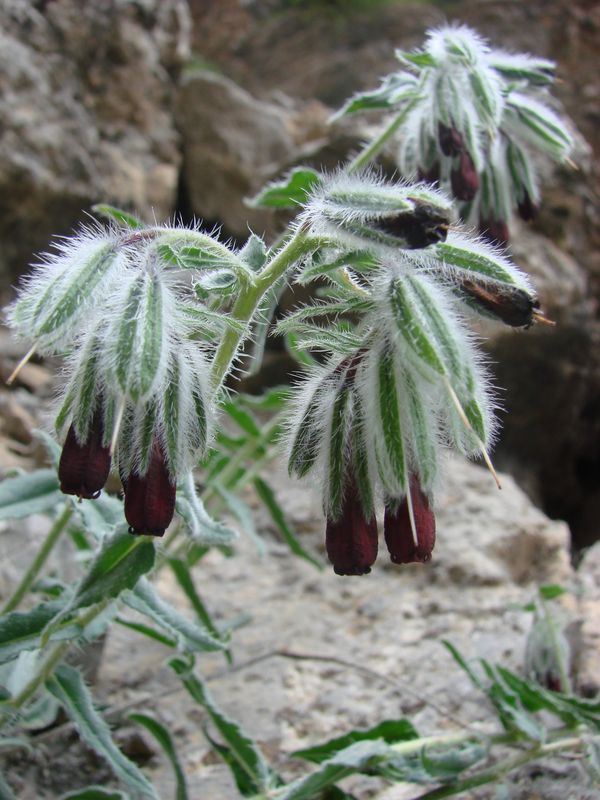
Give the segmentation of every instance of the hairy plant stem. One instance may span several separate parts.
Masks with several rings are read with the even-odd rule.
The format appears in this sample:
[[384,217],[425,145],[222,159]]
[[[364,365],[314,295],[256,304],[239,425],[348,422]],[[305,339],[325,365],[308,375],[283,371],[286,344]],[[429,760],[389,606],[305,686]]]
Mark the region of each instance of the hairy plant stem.
[[73,514],[73,510],[71,506],[67,505],[55,521],[47,535],[40,549],[28,568],[14,592],[2,609],[1,614],[5,614],[14,610],[20,603],[25,595],[30,589],[61,535],[65,530]]
[[[254,282],[243,287],[233,307],[231,315],[234,319],[243,323],[249,323],[260,302],[265,294],[288,270],[295,263],[303,256],[318,245],[318,240],[313,237],[309,237],[300,227],[292,238],[273,257],[257,275]],[[231,364],[243,339],[245,334],[229,328],[225,333],[216,352],[211,371],[211,378],[213,389],[217,391],[230,370]]]
[[391,137],[397,132],[416,103],[416,99],[413,102],[409,103],[373,141],[365,146],[361,151],[345,168],[345,173],[350,174],[359,171],[367,166],[381,151]]

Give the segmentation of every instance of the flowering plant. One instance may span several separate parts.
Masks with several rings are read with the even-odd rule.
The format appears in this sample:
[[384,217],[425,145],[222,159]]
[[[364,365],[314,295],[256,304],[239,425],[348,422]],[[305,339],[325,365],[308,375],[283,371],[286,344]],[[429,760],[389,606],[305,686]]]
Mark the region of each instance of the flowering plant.
[[[296,220],[272,248],[254,233],[239,250],[197,227],[149,225],[109,205],[94,208],[109,224],[88,226],[61,243],[33,269],[7,313],[8,324],[31,345],[28,354],[66,356],[65,382],[53,423],[62,446],[47,442],[58,469],[8,479],[0,489],[0,516],[13,517],[59,509],[43,547],[4,608],[0,624],[0,680],[17,687],[0,700],[1,725],[13,726],[31,712],[44,688],[76,722],[87,742],[108,760],[117,777],[137,793],[156,798],[156,791],[142,772],[117,751],[78,671],[61,663],[71,644],[97,639],[112,619],[183,653],[170,664],[196,701],[203,705],[229,744],[217,748],[231,766],[242,795],[282,798],[315,798],[338,778],[335,770],[286,786],[247,737],[218,711],[193,668],[197,652],[229,649],[229,633],[210,620],[189,570],[211,545],[230,546],[235,534],[209,514],[204,499],[224,501],[242,523],[246,512],[236,492],[250,479],[292,550],[315,563],[294,536],[267,482],[256,473],[256,463],[269,456],[276,439],[287,442],[289,474],[311,478],[321,485],[328,557],[338,575],[368,574],[378,550],[377,512],[383,511],[384,538],[393,563],[428,562],[435,542],[434,498],[444,449],[482,456],[497,481],[488,453],[497,428],[489,376],[466,320],[474,313],[520,329],[546,320],[530,282],[502,250],[461,225],[448,190],[461,202],[458,211],[498,241],[493,225],[504,225],[512,203],[529,210],[540,200],[532,153],[540,143],[554,158],[565,158],[571,143],[563,124],[537,96],[550,81],[551,62],[498,53],[465,27],[431,32],[422,51],[400,55],[405,70],[385,79],[378,92],[356,96],[344,109],[399,108],[399,115],[350,164],[329,175],[300,167],[264,189],[250,203],[265,207],[300,207]],[[275,324],[308,369],[285,406],[272,394],[253,404],[280,410],[264,430],[252,413],[252,401],[231,395],[229,385],[245,343],[258,344],[279,286],[288,281],[320,284],[321,299],[299,307]],[[57,539],[68,530],[83,553],[85,572],[75,586],[54,585],[51,598],[27,612],[15,611],[36,581]],[[326,751],[349,771],[371,771],[384,763],[387,778],[412,781],[415,755],[424,747],[404,746],[418,734],[401,720],[393,741],[400,750]],[[199,617],[193,623],[162,599],[145,575],[169,563]],[[368,167],[396,130],[402,133],[399,161],[405,180],[389,180]],[[175,765],[179,797],[185,797],[185,783],[169,734],[156,720],[139,713],[136,720],[156,736]],[[462,741],[452,778],[484,757],[480,741]],[[584,712],[544,694],[537,705],[579,726]],[[125,503],[102,492],[113,466],[120,477]],[[422,782],[438,783],[440,774],[430,758],[419,757]],[[238,440],[216,424],[220,409],[244,432]],[[496,688],[509,678],[490,669],[495,688],[488,693],[507,715]],[[133,609],[162,630],[123,617],[122,607]],[[192,470],[203,463],[205,488],[200,494]],[[74,517],[84,524],[83,538],[71,530]],[[175,542],[185,529],[193,548]],[[511,720],[515,742],[525,731]],[[531,759],[546,752],[542,746],[531,750]]]

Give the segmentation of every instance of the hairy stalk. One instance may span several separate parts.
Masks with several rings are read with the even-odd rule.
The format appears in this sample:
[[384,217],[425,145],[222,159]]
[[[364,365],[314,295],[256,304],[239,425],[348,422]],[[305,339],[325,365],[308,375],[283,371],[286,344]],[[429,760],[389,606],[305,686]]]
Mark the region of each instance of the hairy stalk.
[[[298,260],[317,245],[317,240],[306,235],[300,228],[293,237],[273,257],[257,276],[253,285],[247,285],[238,297],[232,309],[231,316],[238,321],[245,323],[249,322],[265,294],[287,271]],[[229,371],[232,362],[242,341],[244,334],[230,328],[225,333],[218,348],[212,365],[211,376],[212,385],[217,392]]]
[[380,134],[370,143],[365,146],[361,151],[345,168],[345,173],[352,174],[366,167],[381,151],[393,135],[397,132],[416,103],[418,101],[414,100],[403,109]]
[[67,526],[73,514],[73,510],[70,506],[66,506],[55,521],[45,539],[41,547],[13,594],[8,600],[0,613],[5,614],[14,610],[20,603],[33,584],[39,573],[47,560],[49,555]]

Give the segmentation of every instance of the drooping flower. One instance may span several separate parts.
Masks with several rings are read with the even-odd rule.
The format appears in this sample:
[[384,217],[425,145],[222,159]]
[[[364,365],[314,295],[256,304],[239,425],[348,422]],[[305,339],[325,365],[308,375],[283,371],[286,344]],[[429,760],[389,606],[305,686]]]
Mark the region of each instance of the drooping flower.
[[60,458],[58,472],[61,491],[66,494],[71,494],[80,498],[93,499],[98,497],[107,480],[111,465],[110,447],[104,441],[103,416],[98,410],[94,413],[85,438],[81,441],[77,435],[74,424],[70,425]]
[[166,456],[158,439],[154,438],[146,471],[142,476],[135,470],[122,478],[125,494],[125,517],[130,526],[129,533],[136,534],[162,536],[172,520],[175,507],[176,484],[170,474]]
[[384,534],[387,547],[392,561],[397,564],[414,563],[424,563],[430,560],[435,542],[436,525],[434,513],[431,509],[429,499],[420,484],[418,476],[411,474],[407,493],[398,504],[386,504],[384,520]]
[[335,573],[339,575],[361,575],[368,574],[377,557],[378,547],[378,535],[376,518],[373,512],[368,518],[363,509],[360,495],[353,480],[348,487],[342,505],[342,509],[338,518],[334,519],[327,518],[326,529],[326,548],[329,559],[333,566]]

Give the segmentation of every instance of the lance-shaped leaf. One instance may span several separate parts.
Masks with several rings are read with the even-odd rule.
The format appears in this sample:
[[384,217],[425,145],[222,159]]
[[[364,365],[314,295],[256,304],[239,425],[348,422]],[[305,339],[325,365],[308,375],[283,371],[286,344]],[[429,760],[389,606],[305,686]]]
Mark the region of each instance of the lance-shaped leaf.
[[296,325],[294,333],[295,337],[294,344],[296,348],[310,350],[335,353],[341,355],[351,355],[361,348],[363,341],[363,337],[353,331],[340,327],[323,327],[305,323]]
[[445,375],[446,371],[442,354],[439,351],[439,346],[432,333],[422,312],[418,299],[408,280],[401,278],[395,278],[390,282],[387,297],[397,331],[408,346],[409,350],[425,365],[439,375]]
[[350,397],[350,390],[346,385],[342,385],[337,391],[334,397],[332,406],[329,412],[330,418],[328,429],[327,478],[327,516],[333,520],[337,519],[341,513],[346,479],[346,446],[348,431],[348,405]]
[[523,82],[533,86],[546,86],[554,81],[556,66],[555,62],[525,54],[516,54],[495,50],[488,57],[488,62],[493,69],[510,82]]
[[373,301],[368,298],[361,297],[357,297],[344,302],[324,303],[305,306],[289,314],[277,324],[277,331],[280,333],[285,333],[291,330],[295,330],[299,323],[301,323],[322,317],[331,317],[335,318],[341,315],[348,314],[358,314],[367,312],[373,308]]
[[379,87],[374,90],[355,93],[350,99],[330,120],[334,121],[344,115],[358,112],[382,109],[390,109],[400,105],[417,96],[418,84],[416,77],[407,72],[398,72],[385,77]]
[[0,619],[0,663],[12,660],[25,650],[33,650],[39,646],[39,638],[44,628],[63,610],[65,603],[61,599],[47,603],[42,603],[25,612],[16,611],[3,615]]
[[96,215],[117,223],[120,226],[134,230],[139,230],[147,227],[143,221],[134,215],[121,209],[108,204],[96,204],[92,206],[91,211]]
[[176,318],[175,304],[161,272],[145,270],[125,280],[122,289],[123,300],[119,297],[120,304],[115,311],[115,318],[106,335],[109,362],[121,392],[136,402],[150,397],[166,375],[169,354],[172,346],[170,339]]
[[292,553],[306,560],[318,569],[322,569],[323,565],[303,547],[298,538],[290,526],[284,512],[279,503],[271,486],[264,480],[257,476],[253,481],[255,489],[270,515],[272,520],[280,534]]
[[141,579],[133,591],[125,593],[122,598],[126,605],[150,618],[177,640],[179,648],[184,651],[193,652],[226,650],[229,643],[225,640],[220,640],[211,635],[207,629],[190,620],[179,612],[170,604],[163,600],[153,587],[146,579]]
[[342,269],[349,268],[354,272],[359,274],[372,272],[379,267],[379,262],[371,252],[364,250],[348,250],[340,255],[330,254],[322,255],[318,250],[313,259],[298,275],[295,280],[301,285],[305,285],[322,277],[328,277]]
[[[251,796],[259,794],[266,794],[282,783],[281,779],[269,766],[257,746],[241,729],[239,725],[228,718],[216,705],[207,688],[198,676],[190,670],[189,665],[181,659],[173,659],[169,663],[195,702],[203,707],[226,744],[228,752],[226,761],[230,765],[239,790],[243,796]],[[224,751],[218,751],[225,757]]]
[[238,253],[239,258],[254,272],[259,272],[265,265],[268,259],[269,253],[266,243],[260,236],[252,233],[242,248]]
[[199,271],[212,270],[227,270],[236,274],[250,275],[248,267],[234,252],[214,238],[199,231],[173,228],[165,230],[155,241],[155,246],[161,257],[166,263],[182,269],[187,269]]
[[535,100],[528,95],[517,92],[512,92],[508,95],[505,122],[508,130],[530,142],[544,151],[557,160],[562,160],[569,154],[573,145],[572,139],[562,120],[547,106]]
[[316,385],[305,406],[301,410],[301,418],[295,429],[288,462],[288,471],[290,475],[302,478],[308,473],[319,455],[322,436],[322,398],[321,393],[324,385]]
[[24,518],[32,514],[51,511],[64,501],[65,497],[60,491],[56,471],[52,469],[41,469],[30,473],[4,479],[0,485],[0,520]]
[[29,280],[25,290],[9,312],[9,319],[22,334],[37,341],[37,350],[51,352],[57,342],[65,343],[80,332],[79,325],[87,312],[103,295],[105,285],[112,274],[122,268],[125,262],[125,255],[117,250],[115,238],[110,235],[93,232],[62,246],[57,255],[50,258],[47,263],[40,265]]
[[178,756],[177,749],[174,740],[167,728],[154,717],[143,713],[138,712],[129,714],[129,719],[145,728],[154,738],[158,743],[168,759],[172,767],[174,774],[176,783],[175,794],[175,800],[188,800],[188,795],[186,778]]
[[331,758],[321,763],[320,768],[315,772],[306,777],[298,779],[290,784],[277,796],[277,800],[311,800],[322,795],[324,791],[350,775],[358,773],[370,773],[389,757],[391,753],[389,745],[379,739],[358,741],[338,752]]
[[238,287],[238,280],[235,272],[229,269],[216,269],[201,274],[195,279],[194,286],[194,290],[198,298],[205,300],[209,299],[211,294],[224,296],[228,296],[234,293]]
[[59,701],[67,714],[75,724],[82,738],[96,753],[106,760],[114,774],[132,789],[144,796],[158,800],[158,795],[150,782],[136,765],[123,755],[113,741],[108,726],[94,707],[91,694],[87,688],[79,671],[65,664],[61,664],[56,669],[54,675],[47,680],[46,687]]
[[178,486],[176,509],[188,527],[188,532],[192,539],[198,544],[219,546],[232,544],[238,537],[238,533],[224,523],[213,519],[206,510],[201,498],[197,494],[192,474],[187,473]]
[[97,785],[93,785],[83,789],[77,790],[61,795],[60,800],[130,800],[129,796],[122,791],[111,789],[107,789]]
[[317,171],[306,167],[295,167],[281,180],[270,182],[255,196],[246,200],[246,204],[253,208],[261,207],[274,208],[297,208],[305,202],[309,193],[322,182],[322,178]]
[[412,469],[420,478],[420,485],[425,492],[429,491],[434,485],[438,467],[436,434],[437,426],[435,415],[432,411],[426,389],[422,387],[418,377],[409,370],[402,369],[403,395],[403,417],[407,421],[403,424],[410,436]]
[[85,575],[80,582],[71,598],[60,614],[56,616],[44,631],[44,639],[51,637],[76,610],[117,597],[123,592],[134,587],[142,575],[149,571],[154,565],[155,555],[154,540],[150,537],[133,537],[128,534],[124,526],[104,538]]
[[377,374],[377,403],[378,419],[381,435],[378,445],[384,452],[384,461],[389,464],[392,474],[389,478],[385,466],[381,476],[383,484],[395,488],[394,495],[406,485],[404,442],[399,403],[399,396],[397,384],[397,374],[395,370],[392,351],[385,347],[379,355]]
[[475,280],[492,281],[517,286],[528,289],[528,283],[524,275],[505,257],[501,255],[492,247],[480,241],[472,239],[460,234],[451,234],[446,242],[439,243],[428,251],[428,255],[434,259],[441,262],[452,271]]
[[356,729],[338,737],[329,740],[321,744],[293,752],[292,756],[319,764],[329,759],[337,753],[357,742],[362,741],[382,740],[388,744],[395,744],[400,742],[411,741],[419,738],[419,734],[411,722],[406,719],[385,720],[366,730]]

